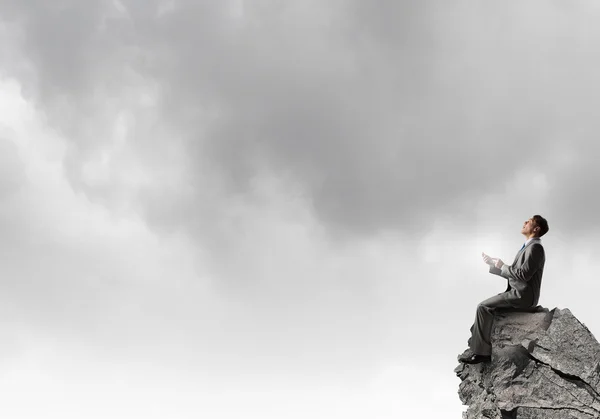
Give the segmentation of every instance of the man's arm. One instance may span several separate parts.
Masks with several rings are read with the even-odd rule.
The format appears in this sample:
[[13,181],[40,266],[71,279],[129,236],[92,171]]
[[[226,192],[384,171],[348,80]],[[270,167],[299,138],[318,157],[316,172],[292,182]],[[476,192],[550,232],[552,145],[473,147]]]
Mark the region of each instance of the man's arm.
[[497,268],[495,265],[498,263],[499,259],[497,258],[493,258],[486,254],[482,252],[482,256],[483,260],[486,264],[490,266],[489,271],[491,273],[501,276],[503,276],[502,273],[501,269]]
[[496,268],[490,268],[490,273],[497,273],[492,271],[492,269],[500,271],[498,274],[506,278],[512,278],[518,280],[528,282],[545,260],[545,253],[542,245],[538,244],[533,244],[525,250],[526,253],[524,263],[517,267],[510,266],[506,264],[502,265],[500,269]]
[[[498,268],[494,266],[490,266],[489,270],[489,274],[490,273],[501,276],[507,279],[511,278],[506,274],[503,273],[502,269]],[[508,265],[504,265],[502,266],[506,266]]]

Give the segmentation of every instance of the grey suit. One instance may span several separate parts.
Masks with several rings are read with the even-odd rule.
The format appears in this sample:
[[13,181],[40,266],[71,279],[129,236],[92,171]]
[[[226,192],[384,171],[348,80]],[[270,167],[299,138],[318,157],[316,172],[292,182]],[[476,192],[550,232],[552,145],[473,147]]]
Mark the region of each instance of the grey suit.
[[541,283],[545,261],[545,253],[540,238],[533,238],[525,247],[518,252],[512,265],[503,265],[501,269],[490,267],[489,272],[503,277],[508,280],[508,286],[505,292],[501,293],[482,302],[478,306],[474,325],[471,329],[472,334],[469,345],[473,353],[481,355],[491,355],[491,335],[495,310],[499,308],[521,310],[526,310],[534,307],[538,304],[540,293]]

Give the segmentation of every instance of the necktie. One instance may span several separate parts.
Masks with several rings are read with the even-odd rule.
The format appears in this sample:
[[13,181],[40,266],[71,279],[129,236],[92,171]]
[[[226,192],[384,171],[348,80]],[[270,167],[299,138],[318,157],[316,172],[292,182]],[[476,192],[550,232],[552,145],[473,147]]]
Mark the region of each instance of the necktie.
[[525,248],[525,243],[524,243],[520,250],[519,251],[523,250],[524,246]]

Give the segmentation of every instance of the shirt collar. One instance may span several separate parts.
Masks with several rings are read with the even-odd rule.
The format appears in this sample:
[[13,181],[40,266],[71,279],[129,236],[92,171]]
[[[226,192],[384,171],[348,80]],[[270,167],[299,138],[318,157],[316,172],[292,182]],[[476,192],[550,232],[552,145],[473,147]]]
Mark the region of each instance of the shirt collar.
[[540,240],[542,239],[538,237],[531,237],[533,238],[529,238],[527,241],[526,239],[525,246],[528,244],[529,244],[529,242],[535,239]]

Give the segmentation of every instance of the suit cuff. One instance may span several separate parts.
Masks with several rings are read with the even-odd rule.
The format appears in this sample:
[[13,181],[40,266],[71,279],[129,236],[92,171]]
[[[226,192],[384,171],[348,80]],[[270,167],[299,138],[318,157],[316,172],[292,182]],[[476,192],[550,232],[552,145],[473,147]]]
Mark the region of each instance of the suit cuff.
[[490,266],[489,270],[489,274],[490,273],[497,275],[502,275],[502,271],[500,269],[493,266]]

